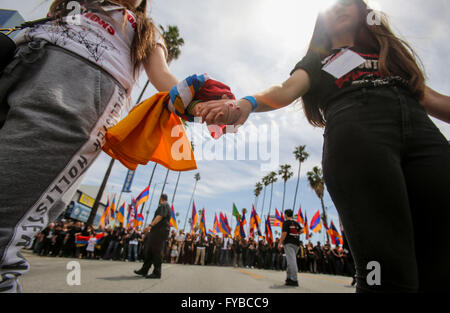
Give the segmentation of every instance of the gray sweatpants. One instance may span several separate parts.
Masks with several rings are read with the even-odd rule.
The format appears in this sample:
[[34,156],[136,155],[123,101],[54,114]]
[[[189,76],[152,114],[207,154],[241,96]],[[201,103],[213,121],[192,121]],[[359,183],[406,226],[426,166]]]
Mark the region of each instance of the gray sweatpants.
[[296,245],[288,243],[284,245],[284,250],[286,254],[287,270],[287,279],[289,279],[296,282],[298,281],[297,275],[298,271],[297,260],[296,256],[298,252],[299,247]]
[[11,63],[0,77],[0,106],[2,110],[9,105],[9,110],[0,123],[0,291],[13,292],[20,290],[16,279],[30,267],[20,252],[22,248],[30,245],[35,234],[42,230],[62,213],[69,190],[80,178],[100,153],[106,130],[117,123],[126,104],[126,92],[114,78],[95,65],[65,50],[48,44],[44,41],[33,41],[19,47],[15,60]]

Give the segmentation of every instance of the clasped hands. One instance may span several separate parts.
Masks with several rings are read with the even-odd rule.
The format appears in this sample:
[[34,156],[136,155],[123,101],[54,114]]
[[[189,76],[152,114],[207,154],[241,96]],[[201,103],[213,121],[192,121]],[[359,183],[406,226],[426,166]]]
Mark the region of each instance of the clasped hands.
[[[194,115],[202,118],[202,122],[206,122],[207,126],[214,125],[224,125],[231,126],[232,132],[236,132],[239,127],[245,123],[253,109],[252,104],[248,101],[244,99],[239,100],[229,99],[224,95],[222,99],[199,103],[195,107],[193,111]],[[230,129],[228,126],[228,130],[230,133]]]

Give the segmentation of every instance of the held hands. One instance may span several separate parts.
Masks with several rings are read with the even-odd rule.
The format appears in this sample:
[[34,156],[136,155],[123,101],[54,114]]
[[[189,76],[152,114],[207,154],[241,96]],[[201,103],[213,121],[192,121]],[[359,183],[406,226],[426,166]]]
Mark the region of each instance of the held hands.
[[252,104],[248,101],[244,99],[238,100],[239,101],[228,99],[225,95],[222,100],[217,100],[200,103],[194,108],[194,115],[200,118],[209,125],[232,125],[236,129],[245,123],[252,111]]

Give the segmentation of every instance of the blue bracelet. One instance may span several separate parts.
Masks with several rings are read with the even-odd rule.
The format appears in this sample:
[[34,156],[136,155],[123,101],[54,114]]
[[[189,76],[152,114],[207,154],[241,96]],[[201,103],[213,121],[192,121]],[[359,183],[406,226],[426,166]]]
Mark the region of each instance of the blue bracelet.
[[241,98],[246,100],[248,101],[252,104],[253,110],[252,108],[252,112],[255,112],[257,108],[257,103],[256,99],[252,96],[248,96],[243,98]]

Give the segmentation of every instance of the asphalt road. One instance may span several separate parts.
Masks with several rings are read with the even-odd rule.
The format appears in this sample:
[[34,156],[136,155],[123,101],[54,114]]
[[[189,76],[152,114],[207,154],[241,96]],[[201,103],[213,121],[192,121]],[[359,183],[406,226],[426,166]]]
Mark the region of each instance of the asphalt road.
[[[86,260],[34,256],[29,252],[24,252],[31,265],[30,271],[19,279],[24,293],[73,293],[86,292],[90,293],[103,292],[117,293],[121,292],[140,293],[292,293],[354,293],[356,288],[350,287],[351,278],[338,276],[318,275],[305,273],[299,274],[300,287],[284,287],[284,281],[286,277],[285,272],[277,271],[227,267],[164,264],[162,279],[158,280],[146,279],[135,275],[132,270],[140,268],[141,263],[129,262]],[[73,267],[67,270],[67,264],[72,261],[79,262],[79,276],[74,272]],[[67,276],[72,283],[79,277],[81,285],[68,285]]]

